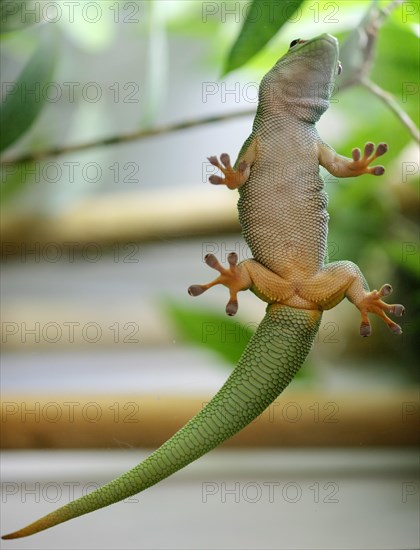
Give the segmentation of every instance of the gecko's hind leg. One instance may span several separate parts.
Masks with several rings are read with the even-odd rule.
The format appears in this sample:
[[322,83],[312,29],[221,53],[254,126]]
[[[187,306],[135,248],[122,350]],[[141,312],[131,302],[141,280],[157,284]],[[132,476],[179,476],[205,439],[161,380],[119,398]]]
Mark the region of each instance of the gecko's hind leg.
[[224,268],[213,254],[206,255],[204,259],[207,265],[220,273],[219,277],[209,283],[202,285],[191,285],[188,289],[188,293],[192,296],[198,296],[210,288],[216,285],[221,284],[225,286],[229,289],[230,297],[226,307],[226,313],[231,316],[235,315],[238,309],[237,293],[242,290],[246,290],[250,287],[252,282],[247,270],[241,267],[241,264],[237,265],[238,257],[236,253],[229,253],[228,258],[229,268]]
[[387,316],[385,312],[390,313],[396,316],[402,316],[406,309],[400,304],[387,304],[380,298],[390,295],[392,292],[392,288],[390,284],[385,284],[378,290],[369,291],[360,302],[356,304],[361,314],[362,319],[360,329],[361,336],[369,336],[371,333],[371,328],[367,313],[373,313],[379,316],[387,325],[392,332],[396,334],[401,334],[402,330],[400,326],[394,322]]
[[349,261],[339,261],[328,264],[314,277],[301,286],[301,293],[315,303],[322,309],[330,309],[336,305],[346,296],[359,310],[361,315],[360,335],[364,337],[371,335],[371,327],[368,314],[372,313],[380,317],[394,334],[401,334],[402,330],[400,326],[389,318],[387,314],[391,314],[400,317],[404,314],[405,308],[400,304],[388,304],[381,299],[393,293],[391,285],[385,284],[378,290],[370,291],[367,283],[361,271],[357,265]]

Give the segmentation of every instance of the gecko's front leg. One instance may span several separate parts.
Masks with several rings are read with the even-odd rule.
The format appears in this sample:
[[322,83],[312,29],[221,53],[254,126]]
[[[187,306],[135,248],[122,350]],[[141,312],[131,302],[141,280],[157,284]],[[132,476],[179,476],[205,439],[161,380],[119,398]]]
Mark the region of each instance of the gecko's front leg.
[[352,177],[367,174],[378,176],[383,174],[385,170],[381,165],[371,167],[370,164],[377,158],[383,155],[387,152],[388,148],[387,144],[381,143],[375,148],[374,143],[368,142],[364,148],[363,156],[361,156],[361,152],[359,148],[353,149],[351,159],[338,154],[329,146],[323,142],[318,143],[318,153],[319,163],[333,175],[339,177]]
[[250,172],[250,166],[244,159],[239,163],[236,170],[231,165],[230,158],[227,153],[220,154],[220,163],[216,156],[208,157],[209,162],[214,166],[220,169],[224,176],[224,178],[215,175],[211,175],[209,178],[210,183],[217,185],[223,184],[232,190],[241,187],[248,179]]

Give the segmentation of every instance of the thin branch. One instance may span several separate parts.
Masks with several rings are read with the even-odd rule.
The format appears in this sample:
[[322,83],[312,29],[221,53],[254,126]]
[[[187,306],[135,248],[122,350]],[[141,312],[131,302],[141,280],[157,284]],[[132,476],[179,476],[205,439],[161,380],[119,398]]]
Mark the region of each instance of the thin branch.
[[1,161],[0,165],[5,165],[35,162],[44,159],[104,146],[120,144],[143,139],[150,137],[208,124],[235,119],[246,116],[250,116],[255,114],[255,109],[250,109],[226,114],[200,118],[154,128],[109,137],[104,139],[78,144],[27,153],[19,156],[5,158]]
[[407,127],[412,137],[419,142],[420,138],[419,130],[406,112],[401,108],[392,95],[370,80],[369,76],[374,60],[375,49],[380,28],[392,11],[402,4],[402,0],[393,0],[386,6],[380,8],[374,3],[366,14],[361,23],[349,36],[341,49],[342,54],[346,54],[348,49],[351,55],[354,49],[359,50],[363,57],[363,64],[356,70],[351,71],[349,77],[341,83],[341,90],[348,87],[354,86],[359,84],[367,89],[377,97],[381,99],[396,115],[405,127]]
[[412,137],[418,142],[420,142],[420,133],[418,129],[407,113],[401,108],[392,95],[384,90],[369,79],[365,78],[360,80],[360,84],[366,88],[383,101],[394,113],[399,118],[403,125],[407,127]]
[[386,6],[384,6],[380,8],[381,10],[385,15],[385,16],[389,16],[393,10],[397,8],[398,6],[403,4],[404,2],[404,0],[393,0]]

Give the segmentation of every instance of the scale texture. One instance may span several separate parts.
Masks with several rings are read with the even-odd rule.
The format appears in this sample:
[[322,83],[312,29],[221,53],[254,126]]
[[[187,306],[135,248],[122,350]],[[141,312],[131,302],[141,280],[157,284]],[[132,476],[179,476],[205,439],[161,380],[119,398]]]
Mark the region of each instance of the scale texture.
[[208,404],[179,431],[146,459],[134,468],[106,485],[79,499],[72,502],[5,538],[14,538],[26,536],[95,510],[117,502],[146,489],[169,476],[205,454],[239,431],[262,413],[290,382],[303,362],[310,348],[318,328],[320,313],[314,312],[296,311],[284,306],[270,305],[264,318],[249,343],[237,365],[224,385]]

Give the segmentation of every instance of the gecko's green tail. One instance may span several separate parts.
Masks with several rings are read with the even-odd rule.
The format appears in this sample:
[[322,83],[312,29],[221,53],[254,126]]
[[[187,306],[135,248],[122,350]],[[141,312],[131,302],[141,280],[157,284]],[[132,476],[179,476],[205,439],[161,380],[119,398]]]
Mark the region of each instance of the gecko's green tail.
[[319,325],[321,313],[317,311],[306,311],[273,304],[268,306],[266,315],[245,350],[236,367],[224,385],[207,405],[181,429],[139,465],[102,487],[56,510],[22,529],[3,537],[9,539],[27,536],[87,513],[120,501],[144,490],[169,476],[205,454],[238,432],[264,411],[290,382],[302,364],[309,351]]

